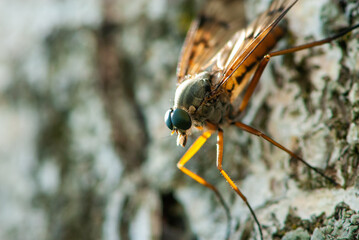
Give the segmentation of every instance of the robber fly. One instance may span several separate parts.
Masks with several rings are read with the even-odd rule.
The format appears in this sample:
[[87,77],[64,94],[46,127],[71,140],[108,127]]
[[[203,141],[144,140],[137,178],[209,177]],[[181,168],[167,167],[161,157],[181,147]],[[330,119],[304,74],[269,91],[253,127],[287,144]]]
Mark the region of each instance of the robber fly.
[[[264,70],[271,57],[298,51],[327,43],[351,31],[359,25],[351,27],[333,37],[280,51],[270,52],[285,31],[278,23],[282,19],[298,0],[274,0],[266,11],[260,15],[247,28],[241,28],[241,23],[238,18],[238,11],[233,10],[233,6],[241,1],[222,0],[224,1],[210,1],[198,17],[190,26],[181,54],[177,69],[177,87],[174,100],[174,106],[165,113],[165,123],[172,132],[177,134],[177,145],[185,146],[192,129],[196,128],[202,131],[202,135],[194,142],[177,164],[178,168],[193,179],[214,191],[225,208],[229,219],[229,211],[216,187],[184,166],[202,146],[211,135],[217,132],[217,167],[223,176],[248,207],[258,227],[261,239],[263,239],[261,226],[252,208],[246,198],[236,185],[222,168],[223,152],[223,132],[222,127],[226,125],[233,125],[243,130],[262,138],[286,152],[292,157],[302,162],[310,168],[334,184],[339,185],[331,178],[327,176],[320,170],[310,165],[300,157],[268,136],[252,127],[241,122],[242,113],[246,108]],[[228,11],[222,12],[228,6],[230,7]],[[230,234],[227,230],[227,239]]]

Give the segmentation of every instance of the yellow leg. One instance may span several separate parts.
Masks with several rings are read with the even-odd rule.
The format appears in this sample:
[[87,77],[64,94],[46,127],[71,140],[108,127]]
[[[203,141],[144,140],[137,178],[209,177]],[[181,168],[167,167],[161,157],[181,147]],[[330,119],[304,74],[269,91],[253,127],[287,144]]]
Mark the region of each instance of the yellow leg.
[[194,155],[203,145],[211,135],[211,131],[206,131],[195,141],[183,156],[177,164],[177,167],[183,172],[201,184],[211,189],[216,189],[213,185],[209,183],[201,177],[184,167],[184,166]]
[[252,208],[246,198],[228,175],[223,169],[222,167],[223,155],[223,131],[222,129],[218,129],[217,144],[217,167],[220,172],[230,185],[241,198],[245,203],[249,209],[258,227],[260,234],[262,240],[263,240],[263,236],[261,226]]
[[211,135],[211,131],[206,131],[195,141],[183,156],[177,164],[177,167],[183,172],[187,175],[201,184],[212,190],[215,193],[221,204],[224,208],[226,213],[228,223],[227,224],[227,228],[226,239],[229,239],[230,233],[230,224],[231,220],[230,213],[229,209],[223,198],[220,194],[216,187],[211,184],[208,182],[203,178],[191,171],[185,167],[184,166],[197,152],[203,145]]

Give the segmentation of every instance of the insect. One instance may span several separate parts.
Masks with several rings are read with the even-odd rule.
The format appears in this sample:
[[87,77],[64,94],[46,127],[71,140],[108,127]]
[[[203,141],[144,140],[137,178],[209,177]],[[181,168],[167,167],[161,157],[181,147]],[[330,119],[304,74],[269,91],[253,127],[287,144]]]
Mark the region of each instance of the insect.
[[[212,0],[191,25],[183,47],[177,69],[177,87],[174,100],[174,106],[165,113],[165,123],[172,132],[177,134],[177,145],[185,146],[188,138],[194,128],[203,132],[178,162],[177,167],[183,172],[201,184],[212,190],[216,195],[226,210],[227,216],[230,222],[229,211],[217,188],[195,173],[184,166],[214,133],[217,133],[217,168],[230,185],[247,206],[257,225],[261,239],[263,239],[262,229],[254,211],[244,195],[222,167],[223,155],[223,127],[231,125],[262,138],[286,152],[292,157],[303,163],[311,169],[335,185],[340,186],[336,181],[326,175],[320,170],[312,166],[300,157],[265,134],[254,128],[241,122],[241,118],[248,104],[265,68],[272,57],[298,51],[331,42],[358,27],[359,24],[349,28],[335,36],[284,50],[271,52],[271,50],[284,33],[284,29],[278,24],[298,0],[274,0],[266,11],[260,15],[246,28],[241,28],[236,11],[223,12],[226,6],[239,1],[216,1]],[[227,230],[227,239],[231,231]]]

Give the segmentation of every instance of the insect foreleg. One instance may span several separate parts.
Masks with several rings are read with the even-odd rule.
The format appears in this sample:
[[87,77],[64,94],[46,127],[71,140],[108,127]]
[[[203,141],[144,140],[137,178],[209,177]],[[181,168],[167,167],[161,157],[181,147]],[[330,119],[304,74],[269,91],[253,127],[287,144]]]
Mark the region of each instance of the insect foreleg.
[[215,193],[221,204],[224,208],[225,210],[228,223],[227,224],[227,228],[226,239],[229,239],[230,235],[230,230],[231,218],[229,209],[223,198],[217,189],[217,188],[195,173],[191,171],[185,167],[184,166],[197,152],[203,145],[211,135],[211,131],[205,131],[191,146],[183,156],[177,164],[177,167],[183,172],[187,175],[201,184],[212,190]]
[[234,122],[233,124],[242,129],[252,134],[262,138],[274,145],[282,150],[286,152],[292,157],[303,163],[308,167],[326,179],[334,185],[339,187],[343,187],[339,184],[333,179],[324,174],[323,172],[315,167],[311,166],[310,164],[300,157],[277,142],[268,136],[256,129],[243,123],[239,122]]
[[263,236],[261,226],[252,208],[246,198],[228,175],[223,169],[222,167],[223,155],[223,131],[222,129],[218,129],[217,144],[217,167],[220,172],[227,181],[235,191],[241,198],[245,203],[250,211],[258,227],[260,234],[262,240],[263,240]]

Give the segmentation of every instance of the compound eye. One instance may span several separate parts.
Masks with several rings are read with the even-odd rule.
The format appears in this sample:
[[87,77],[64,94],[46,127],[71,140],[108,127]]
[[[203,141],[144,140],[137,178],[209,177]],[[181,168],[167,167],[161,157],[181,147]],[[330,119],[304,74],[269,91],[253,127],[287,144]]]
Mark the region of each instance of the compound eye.
[[171,121],[173,125],[174,126],[178,129],[182,130],[186,130],[190,128],[192,124],[191,123],[191,119],[188,113],[185,111],[181,109],[178,108],[174,110],[171,117]]
[[171,119],[171,115],[173,111],[173,109],[169,109],[165,114],[164,119],[165,123],[170,130],[173,130],[173,124]]

